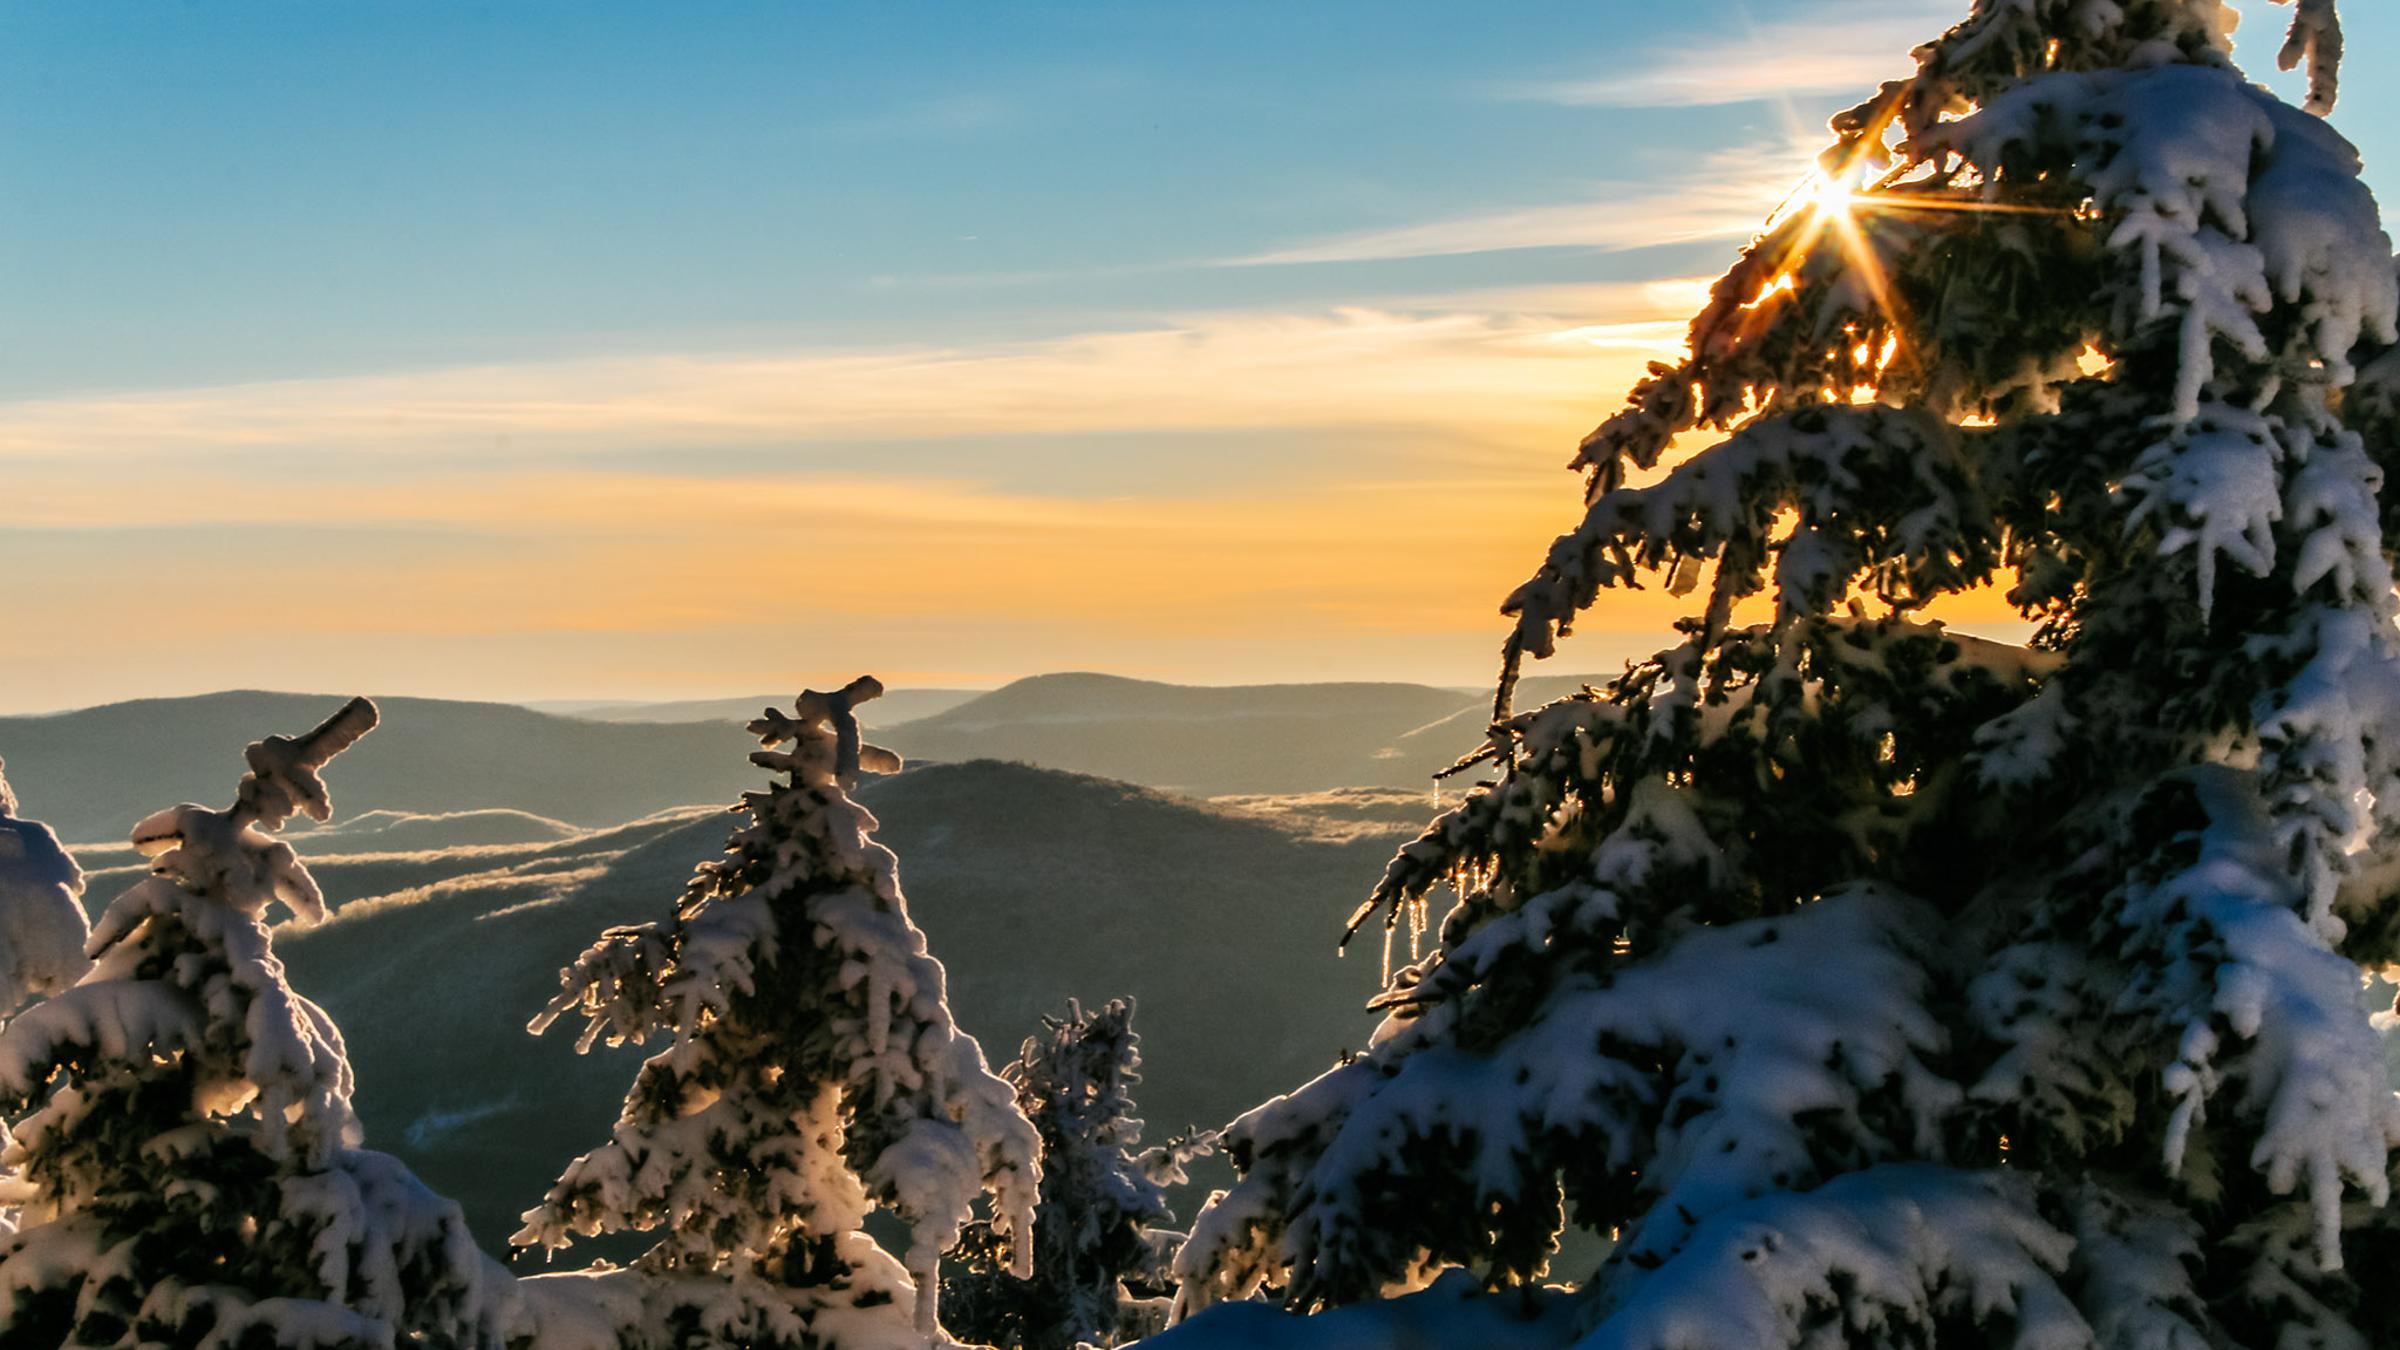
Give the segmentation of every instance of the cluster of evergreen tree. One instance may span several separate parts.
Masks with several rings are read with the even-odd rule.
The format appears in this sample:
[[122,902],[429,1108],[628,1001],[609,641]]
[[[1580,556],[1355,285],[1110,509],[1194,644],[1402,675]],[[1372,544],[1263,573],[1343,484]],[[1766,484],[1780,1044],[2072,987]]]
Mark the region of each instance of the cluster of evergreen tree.
[[[1001,1077],[950,1019],[942,969],[909,919],[893,855],[871,839],[875,819],[849,795],[861,771],[896,772],[898,758],[862,740],[854,708],[882,691],[864,679],[760,717],[755,762],[780,778],[743,798],[724,855],[701,866],[667,921],[610,931],[562,972],[563,990],[532,1028],[573,1012],[586,1023],[579,1044],[664,1041],[639,1070],[611,1139],[575,1161],[527,1220],[518,1243],[546,1248],[621,1229],[661,1234],[634,1264],[518,1280],[474,1247],[457,1208],[361,1141],[341,1034],[321,1008],[292,989],[271,949],[270,906],[309,922],[325,913],[318,885],[278,830],[297,813],[326,821],[332,805],[319,771],[376,725],[374,705],[355,699],[310,733],[254,743],[231,807],[171,806],[134,827],[152,871],[86,927],[80,870],[52,834],[0,800],[0,1016],[43,994],[0,1034],[0,1347],[361,1347],[908,1350],[955,1343],[938,1318],[939,1262],[955,1247],[982,1284],[963,1317],[993,1321],[1007,1345],[1110,1344],[1164,1322],[1166,1186],[1203,1145],[1184,1142],[1138,1157],[1127,1088],[1139,1077],[1128,1004],[1064,1023]],[[876,1208],[904,1224],[909,1242],[897,1259],[863,1231]],[[1028,1294],[1063,1298],[1059,1317],[1030,1322]]]
[[[871,678],[761,715],[754,764],[774,775],[663,919],[601,934],[532,1028],[572,1015],[591,1044],[651,1044],[609,1138],[567,1167],[516,1239],[545,1250],[620,1231],[656,1235],[633,1264],[516,1280],[472,1245],[457,1209],[361,1140],[340,1031],[284,978],[267,916],[320,917],[325,901],[280,828],[332,809],[321,771],[377,722],[362,698],[307,733],[253,743],[230,806],[169,806],[133,828],[152,871],[86,923],[75,862],[0,794],[0,1347],[868,1348],[980,1343],[1046,1350],[1156,1338],[1164,1346],[1448,1343],[1640,1350],[1856,1345],[2186,1350],[2400,1346],[2400,1312],[2375,1292],[2400,1272],[2400,1110],[2361,988],[2400,954],[2400,606],[2386,476],[2400,461],[2400,276],[2352,147],[2328,126],[2342,39],[2332,0],[2295,0],[2283,61],[2310,66],[2308,107],[2291,109],[2237,71],[2223,0],[1973,0],[1965,20],[1916,51],[1917,70],[1837,118],[1817,190],[1796,196],[1715,287],[1680,363],[1659,365],[1583,444],[1584,513],[1517,592],[1481,782],[1398,856],[1350,925],[1412,935],[1371,1045],[1222,1133],[1238,1178],[1177,1235],[1166,1195],[1214,1136],[1142,1150],[1131,1003],[1056,1018],[997,1074],[961,1028],[855,782],[900,765],[859,733]],[[1698,599],[1675,644],[1604,688],[1518,713],[1512,687],[1607,590],[1655,578]],[[2035,625],[2021,647],[1962,637],[1922,613],[1942,597],[1991,586]],[[1570,1226],[1607,1237],[1597,1269],[1553,1270]],[[874,1211],[902,1236],[895,1256],[866,1231]]]

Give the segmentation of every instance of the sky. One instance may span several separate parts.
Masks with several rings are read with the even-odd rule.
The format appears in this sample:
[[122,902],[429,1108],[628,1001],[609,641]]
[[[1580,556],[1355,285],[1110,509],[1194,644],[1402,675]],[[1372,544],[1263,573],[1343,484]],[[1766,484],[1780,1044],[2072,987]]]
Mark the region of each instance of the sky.
[[[1356,679],[1488,683],[1503,628],[1496,605],[1578,513],[1571,450],[1650,360],[1671,358],[1702,288],[1806,170],[1827,114],[1857,101],[1964,10],[1963,0],[1543,0],[1497,8],[1392,0],[1202,0],[1148,4],[350,0],[25,0],[0,8],[0,483],[0,712],[237,687],[515,699],[657,699],[755,693],[874,671],[896,686],[981,686],[1064,668],[1200,683]],[[2386,201],[2400,188],[2399,7],[2351,2],[2349,80],[2333,121],[2358,141]],[[1601,672],[1654,645],[1680,603],[1609,598],[1552,668]],[[2239,57],[2288,96],[2296,85],[2268,68],[2284,11],[2252,2]]]

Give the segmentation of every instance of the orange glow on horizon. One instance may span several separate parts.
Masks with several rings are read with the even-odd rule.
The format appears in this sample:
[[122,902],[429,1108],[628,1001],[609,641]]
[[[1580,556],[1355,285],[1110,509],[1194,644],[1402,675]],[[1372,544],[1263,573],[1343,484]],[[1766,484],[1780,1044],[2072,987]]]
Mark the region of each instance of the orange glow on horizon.
[[[1206,683],[1266,678],[1426,678],[1480,663],[1506,630],[1496,607],[1579,515],[1564,451],[1669,343],[1707,283],[1695,278],[1545,308],[1513,297],[1414,309],[1194,316],[1169,327],[965,348],[638,355],[0,403],[0,449],[15,477],[0,520],[17,535],[17,567],[58,580],[20,597],[21,631],[46,635],[13,665],[8,704],[52,708],[156,692],[139,654],[163,641],[207,687],[304,684],[494,697],[547,691],[654,698],[748,684],[727,656],[776,668],[953,669],[965,649],[988,681],[1055,668],[1111,668]],[[1864,220],[1894,197],[1822,175],[1778,215],[1807,210],[1799,242],[1829,238],[1863,268],[1889,306]],[[1577,627],[1642,655],[1668,644],[1688,604],[1655,587],[1605,594]],[[216,596],[276,595],[315,635],[307,672],[266,660]],[[1872,328],[1836,340],[1870,373],[1905,355],[1895,332]],[[1117,473],[1119,453],[1168,436],[1153,482]],[[155,606],[158,576],[214,576],[211,595]],[[2015,622],[2005,604],[1978,598],[1943,604],[1965,622]],[[304,569],[267,545],[305,507]],[[1753,304],[1768,309],[1794,290],[1793,253]],[[1562,655],[1552,669],[1613,670],[1609,656]],[[1054,453],[1038,475],[1010,459]],[[1836,397],[1872,397],[1845,377]],[[988,438],[972,456],[942,445]]]

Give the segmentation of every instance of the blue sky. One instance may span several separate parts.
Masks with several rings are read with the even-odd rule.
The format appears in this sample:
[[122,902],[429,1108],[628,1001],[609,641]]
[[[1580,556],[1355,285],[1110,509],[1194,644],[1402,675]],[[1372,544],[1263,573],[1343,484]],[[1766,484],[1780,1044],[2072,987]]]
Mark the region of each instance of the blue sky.
[[[868,667],[902,683],[983,683],[1068,666],[1183,679],[1483,678],[1499,631],[1491,609],[1575,506],[1563,459],[1765,209],[1804,166],[1818,127],[1964,8],[1957,0],[1524,4],[1498,11],[1447,4],[98,3],[0,8],[0,454],[18,470],[0,560],[26,596],[0,655],[0,709],[239,685],[500,697],[662,697],[747,691]],[[2352,3],[2350,79],[2336,121],[2362,143],[2376,184],[2400,184],[2392,7]],[[1649,614],[1604,624],[1577,656],[1596,668],[1647,642]],[[2246,56],[2256,72],[2282,11],[2251,4]],[[282,621],[299,640],[262,645],[253,629]]]
[[[1647,4],[1528,5],[1497,24],[1442,5],[566,4],[512,4],[24,5],[0,13],[0,46],[18,55],[0,96],[8,135],[0,166],[16,206],[0,222],[10,305],[0,380],[18,393],[340,371],[681,342],[738,344],[761,335],[842,342],[1059,332],[1201,305],[1344,302],[1368,286],[1418,287],[1645,275],[1707,263],[1723,246],[1669,250],[1678,257],[1548,259],[1484,253],[1353,269],[1208,267],[1317,238],[1456,215],[1464,204],[1541,205],[1603,196],[1603,185],[1663,182],[1701,148],[1787,134],[1772,106],[1591,111],[1540,99],[1532,85],[1601,75],[1636,51],[1694,40],[1655,31]],[[1742,5],[1674,6],[1701,31],[1742,22]]]

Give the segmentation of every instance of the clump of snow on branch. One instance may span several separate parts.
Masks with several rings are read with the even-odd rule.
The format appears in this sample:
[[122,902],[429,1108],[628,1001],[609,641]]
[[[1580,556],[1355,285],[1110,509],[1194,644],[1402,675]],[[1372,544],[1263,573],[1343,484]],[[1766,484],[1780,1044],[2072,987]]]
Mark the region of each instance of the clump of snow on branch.
[[2006,1323],[2015,1329],[2010,1344],[2032,1350],[2083,1350],[2096,1342],[2060,1282],[2075,1242],[2042,1219],[2030,1186],[2001,1174],[1966,1174],[1911,1163],[1851,1172],[1807,1193],[1769,1195],[1717,1214],[1694,1234],[1688,1255],[1628,1290],[1580,1350],[1689,1350],[1720,1346],[1932,1344],[1943,1325]]
[[90,928],[79,899],[85,887],[82,870],[43,823],[18,817],[16,799],[4,776],[0,776],[0,1020],[32,998],[56,992],[75,983],[90,965],[83,951]]
[[[1541,1273],[1541,1248],[1489,1250],[1494,1230],[1549,1241],[1561,1222],[1555,1177],[1563,1170],[1603,1170],[1634,1179],[1646,1215],[1622,1238],[1622,1259],[1653,1266],[1682,1247],[1695,1224],[1728,1205],[1783,1187],[1804,1187],[1849,1165],[1937,1148],[1940,1119],[1960,1094],[1924,1062],[1947,1048],[1943,1029],[1923,1012],[1923,913],[1903,899],[1867,891],[1820,902],[1794,914],[1694,932],[1660,959],[1610,981],[1571,979],[1549,991],[1533,1020],[1472,1053],[1459,1045],[1464,1008],[1449,1004],[1422,1018],[1391,1024],[1368,1053],[1234,1123],[1224,1145],[1246,1171],[1240,1186],[1203,1216],[1184,1257],[1186,1308],[1248,1296],[1270,1272],[1301,1301],[1347,1301],[1399,1280],[1429,1257],[1444,1263],[1530,1261],[1527,1276]],[[1456,1233],[1433,1233],[1412,1212],[1429,1206],[1458,1216]],[[1299,1210],[1289,1225],[1259,1225],[1258,1213]],[[1439,1158],[1402,1157],[1432,1147]]]
[[2178,1168],[2207,1103],[2230,1080],[2240,1084],[2243,1107],[2263,1122],[2247,1162],[2264,1172],[2270,1191],[2282,1196],[2304,1187],[2316,1219],[2316,1258],[2323,1270],[2341,1267],[2340,1222],[2345,1186],[2357,1186],[2375,1206],[2389,1199],[2389,1152],[2400,1143],[2400,1099],[2391,1092],[2381,1040],[2359,1015],[2359,973],[2356,965],[2329,951],[2296,911],[2286,861],[2265,811],[2236,774],[2218,765],[2193,769],[2190,792],[2206,822],[2191,842],[2192,864],[2133,897],[2122,919],[2140,941],[2180,958],[2135,981],[2125,996],[2185,1013],[2179,1056],[2163,1077],[2173,1107],[2165,1138],[2167,1166]]
[[[1916,152],[1953,155],[1995,188],[2024,171],[2065,172],[2089,194],[2082,209],[2106,223],[2105,247],[2128,257],[2124,283],[2110,289],[2109,333],[2133,336],[2152,325],[2171,324],[2177,364],[2172,413],[2177,421],[2191,421],[2216,374],[2220,347],[2254,364],[2316,362],[2330,384],[2347,385],[2354,373],[2349,356],[2362,336],[2394,342],[2395,302],[2390,246],[2370,196],[2358,183],[2358,153],[2322,120],[2288,108],[2229,69],[2168,64],[2148,70],[2047,73],[2027,79],[1960,120],[1928,132]],[[2291,320],[2281,341],[2271,344],[2263,318],[2280,310]]]

